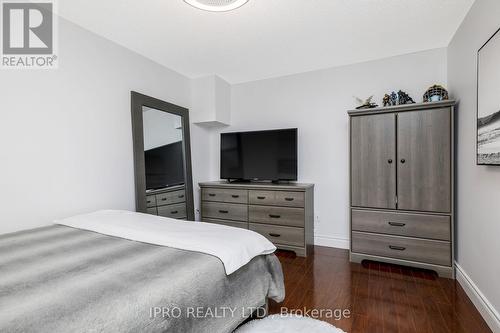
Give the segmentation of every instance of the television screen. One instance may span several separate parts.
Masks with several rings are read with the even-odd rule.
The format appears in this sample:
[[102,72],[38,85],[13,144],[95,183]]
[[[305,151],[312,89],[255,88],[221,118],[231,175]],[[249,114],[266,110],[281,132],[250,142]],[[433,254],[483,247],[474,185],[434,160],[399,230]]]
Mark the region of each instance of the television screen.
[[246,180],[269,180],[273,181],[286,180],[297,180],[297,129],[285,129],[281,130],[257,131],[251,132],[221,133],[221,179]]
[[146,190],[158,189],[185,183],[184,182],[184,176],[183,153],[182,141],[172,143],[145,151],[146,186]]

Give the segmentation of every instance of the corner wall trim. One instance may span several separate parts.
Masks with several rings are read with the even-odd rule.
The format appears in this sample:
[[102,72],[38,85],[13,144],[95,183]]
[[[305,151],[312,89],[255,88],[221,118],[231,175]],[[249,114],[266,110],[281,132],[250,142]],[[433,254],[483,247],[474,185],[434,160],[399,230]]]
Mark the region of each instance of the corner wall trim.
[[350,245],[349,240],[339,235],[340,236],[319,235],[315,235],[314,238],[314,243],[315,245],[328,247],[344,249],[349,249]]
[[497,311],[465,271],[457,262],[455,262],[456,272],[456,279],[462,287],[475,306],[490,328],[494,333],[500,333],[500,315]]

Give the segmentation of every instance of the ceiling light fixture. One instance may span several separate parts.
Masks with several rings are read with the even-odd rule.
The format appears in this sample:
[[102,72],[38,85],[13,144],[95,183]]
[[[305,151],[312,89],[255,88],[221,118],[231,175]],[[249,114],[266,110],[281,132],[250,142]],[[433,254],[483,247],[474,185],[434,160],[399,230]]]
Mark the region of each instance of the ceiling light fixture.
[[242,6],[250,0],[183,0],[188,4],[199,9],[216,12],[221,12],[233,10],[238,8]]

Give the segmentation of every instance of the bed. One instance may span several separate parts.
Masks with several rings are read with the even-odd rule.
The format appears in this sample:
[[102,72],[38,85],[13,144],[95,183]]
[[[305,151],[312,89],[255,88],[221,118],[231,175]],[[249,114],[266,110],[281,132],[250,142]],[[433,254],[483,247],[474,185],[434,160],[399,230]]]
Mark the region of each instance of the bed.
[[[98,232],[68,225],[56,224],[49,226],[0,236],[0,332],[231,332],[258,307],[263,306],[268,298],[280,301],[284,298],[283,276],[280,263],[274,254],[257,255],[244,265],[227,275],[227,258],[223,260],[212,254],[165,246],[110,235],[105,232]],[[224,236],[229,227],[218,226],[209,230]],[[188,222],[198,229],[203,224]]]

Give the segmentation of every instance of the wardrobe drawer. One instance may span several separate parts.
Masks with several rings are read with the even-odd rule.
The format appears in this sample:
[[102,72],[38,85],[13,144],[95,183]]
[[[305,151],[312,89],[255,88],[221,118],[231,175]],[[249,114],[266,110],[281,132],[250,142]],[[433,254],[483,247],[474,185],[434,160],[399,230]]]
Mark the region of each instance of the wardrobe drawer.
[[148,195],[147,197],[146,195],[146,201],[148,209],[150,207],[156,207],[156,199],[155,195]]
[[429,215],[387,212],[360,210],[352,209],[352,230],[397,235],[424,238],[443,240],[451,240],[451,218],[447,216]]
[[157,207],[148,207],[147,210],[147,214],[156,215],[158,215],[157,211]]
[[175,191],[157,194],[156,197],[156,204],[159,206],[168,205],[176,203],[185,202],[185,190],[177,190],[179,191]]
[[251,204],[264,205],[273,205],[275,202],[275,191],[250,190],[249,191],[249,203]]
[[181,204],[176,204],[164,206],[160,206],[157,208],[159,217],[160,216],[173,218],[180,219],[185,219],[187,215],[186,212],[186,204],[184,203],[179,203]]
[[290,227],[249,223],[249,229],[259,233],[270,240],[272,242],[276,244],[295,246],[304,246],[304,241],[305,237],[303,228]]
[[203,219],[203,222],[210,223],[212,223],[222,225],[239,228],[246,229],[248,229],[248,223],[244,222],[239,222],[222,220],[212,219]]
[[229,189],[207,188],[202,188],[202,200],[205,201],[226,202],[229,203],[242,203],[246,204],[248,201],[248,190]]
[[276,193],[275,204],[279,206],[296,207],[304,207],[305,199],[305,194],[302,192],[294,192],[276,191]]
[[402,236],[381,235],[352,231],[352,251],[358,253],[401,259],[439,265],[447,266],[451,266],[451,246],[450,242],[430,240],[401,237]]
[[249,221],[251,222],[290,226],[304,227],[305,222],[304,221],[305,217],[304,213],[304,209],[300,208],[280,207],[258,206],[254,206],[250,205],[248,211],[249,209]]
[[229,220],[240,221],[248,221],[248,210],[247,205],[237,204],[224,203],[212,202],[202,202],[202,218],[209,218]]

